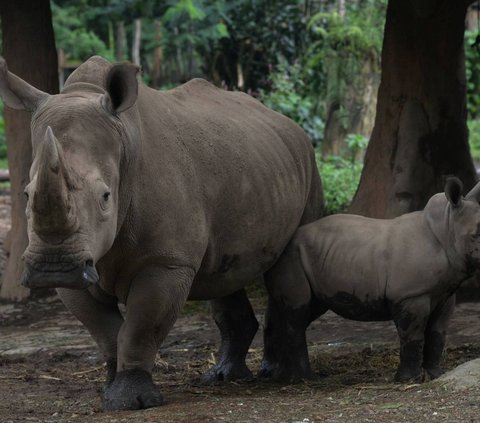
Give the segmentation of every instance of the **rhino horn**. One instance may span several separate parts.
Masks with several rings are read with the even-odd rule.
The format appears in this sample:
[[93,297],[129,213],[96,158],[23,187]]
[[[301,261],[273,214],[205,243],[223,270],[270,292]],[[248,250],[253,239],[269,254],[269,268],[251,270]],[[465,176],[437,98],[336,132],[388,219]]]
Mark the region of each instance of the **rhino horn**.
[[45,138],[40,148],[38,159],[40,164],[37,175],[37,181],[32,204],[32,210],[34,214],[33,227],[34,231],[39,234],[52,235],[62,235],[71,233],[76,223],[74,207],[74,203],[68,188],[67,183],[62,148],[53,133],[52,129],[49,126],[46,131]]
[[469,191],[465,198],[469,200],[473,200],[479,202],[480,202],[480,182],[479,182]]

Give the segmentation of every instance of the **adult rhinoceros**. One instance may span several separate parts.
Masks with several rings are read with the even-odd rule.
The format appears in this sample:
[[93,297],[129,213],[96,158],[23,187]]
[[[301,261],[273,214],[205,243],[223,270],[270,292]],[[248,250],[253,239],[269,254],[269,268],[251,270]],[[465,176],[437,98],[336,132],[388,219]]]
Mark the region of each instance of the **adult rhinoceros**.
[[[61,94],[49,95],[36,89],[8,71],[4,60],[0,64],[0,93],[8,107],[32,112],[32,134],[34,158],[30,173],[31,182],[26,188],[29,244],[24,255],[26,269],[23,283],[29,287],[56,287],[64,304],[87,328],[106,357],[108,372],[103,406],[108,409],[133,409],[160,405],[162,398],[151,377],[156,352],[175,321],[186,299],[213,299],[213,314],[222,338],[219,363],[207,374],[207,379],[216,380],[242,378],[251,375],[245,364],[245,356],[258,325],[243,288],[247,283],[270,269],[298,226],[317,219],[322,209],[322,192],[311,143],[303,131],[289,119],[268,109],[246,94],[226,92],[199,78],[168,92],[158,92],[137,82],[138,67],[127,63],[113,65],[99,57],[93,57],[83,64],[69,77]],[[263,373],[279,366],[273,349],[264,356]],[[127,304],[125,318],[118,311],[118,302]]]

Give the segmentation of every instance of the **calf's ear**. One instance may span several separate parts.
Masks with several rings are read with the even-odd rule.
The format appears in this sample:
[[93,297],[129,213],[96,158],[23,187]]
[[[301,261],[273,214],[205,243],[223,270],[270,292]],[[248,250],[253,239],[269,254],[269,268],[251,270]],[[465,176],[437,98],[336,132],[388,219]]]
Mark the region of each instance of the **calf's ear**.
[[4,58],[0,56],[0,95],[7,106],[13,109],[34,112],[38,107],[40,103],[48,98],[49,94],[37,89],[22,79],[12,73],[8,70],[6,62]]
[[445,194],[452,207],[457,208],[461,206],[463,200],[462,199],[463,185],[460,179],[456,177],[448,177],[446,181],[445,188]]
[[107,92],[103,100],[104,107],[111,113],[115,115],[128,109],[134,105],[137,99],[138,93],[138,87],[137,74],[139,71],[139,67],[129,63],[120,63],[112,66],[108,74],[107,74],[105,86]]

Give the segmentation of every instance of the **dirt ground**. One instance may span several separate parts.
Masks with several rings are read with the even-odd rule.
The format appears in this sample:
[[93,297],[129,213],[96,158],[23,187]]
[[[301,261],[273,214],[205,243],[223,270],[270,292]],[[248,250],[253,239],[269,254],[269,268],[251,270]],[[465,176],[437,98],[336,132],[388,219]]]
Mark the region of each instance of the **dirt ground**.
[[[474,388],[459,392],[428,383],[420,384],[394,384],[393,377],[398,361],[397,335],[393,323],[366,323],[347,321],[329,312],[313,323],[308,331],[309,346],[312,365],[319,378],[315,382],[284,386],[253,381],[240,383],[221,383],[211,386],[201,385],[199,377],[216,360],[217,331],[204,303],[189,303],[159,352],[153,377],[160,386],[166,402],[164,406],[154,409],[125,412],[102,412],[101,397],[104,374],[103,364],[88,333],[65,309],[56,296],[49,296],[18,304],[0,303],[0,422],[248,422],[456,422],[480,422],[480,389]],[[444,366],[449,370],[468,360],[480,357],[480,303],[460,303],[451,324]],[[254,371],[258,368],[262,352],[261,329],[253,342],[248,358],[248,365]],[[8,226],[8,200],[0,196],[0,237]],[[257,317],[262,324],[265,305],[264,298],[257,288],[252,294]]]

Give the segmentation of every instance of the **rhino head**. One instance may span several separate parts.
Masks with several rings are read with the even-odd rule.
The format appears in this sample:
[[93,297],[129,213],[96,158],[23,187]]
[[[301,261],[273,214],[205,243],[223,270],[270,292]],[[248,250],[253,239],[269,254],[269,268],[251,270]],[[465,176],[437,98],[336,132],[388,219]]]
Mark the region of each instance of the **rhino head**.
[[100,279],[95,264],[112,246],[118,230],[119,216],[120,174],[124,157],[126,130],[118,114],[130,108],[136,101],[138,87],[136,77],[138,67],[128,64],[111,65],[99,57],[90,63],[107,69],[104,84],[73,83],[59,95],[50,95],[35,88],[8,71],[5,61],[0,58],[0,94],[7,106],[17,110],[26,110],[32,112],[31,130],[33,153],[33,160],[30,172],[30,182],[24,190],[28,200],[26,209],[29,244],[24,254],[25,268],[22,283],[28,287],[63,287],[77,289],[86,288]]
[[424,213],[429,226],[447,254],[449,261],[455,268],[460,269],[467,275],[471,275],[480,268],[480,182],[464,197],[462,196],[463,186],[462,182],[456,177],[451,177],[446,180],[445,193],[435,194],[426,205]]

